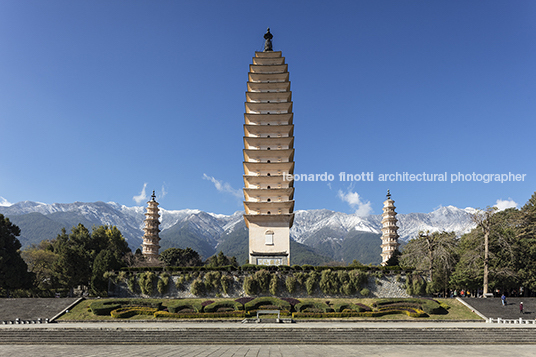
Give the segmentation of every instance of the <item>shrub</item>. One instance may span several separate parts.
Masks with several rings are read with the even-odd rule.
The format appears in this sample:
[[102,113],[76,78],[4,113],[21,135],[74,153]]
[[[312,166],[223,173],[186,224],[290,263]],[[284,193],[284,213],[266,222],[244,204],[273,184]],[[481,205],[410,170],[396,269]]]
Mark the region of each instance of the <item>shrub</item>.
[[248,311],[252,310],[256,310],[263,306],[270,305],[277,306],[281,310],[289,310],[290,312],[291,307],[290,303],[284,300],[274,297],[258,297],[245,304],[244,305],[245,310]]
[[289,293],[291,294],[295,292],[296,288],[296,279],[294,276],[290,276],[290,275],[286,277],[285,281],[285,285],[288,292]]
[[217,313],[173,313],[162,311],[158,311],[154,313],[154,318],[186,318],[184,319],[193,318],[241,318],[245,318],[245,312],[243,311],[215,312]]
[[337,294],[339,291],[339,283],[337,274],[329,269],[322,271],[319,285],[321,290],[326,294]]
[[222,274],[220,281],[221,287],[224,294],[228,294],[230,290],[231,284],[233,280],[233,278],[232,277],[228,275]]
[[182,310],[187,309],[191,309],[198,313],[203,311],[203,307],[200,301],[195,299],[185,299],[183,300],[173,301],[168,304],[167,307],[169,312],[172,313],[177,313]]
[[218,271],[210,271],[205,274],[204,279],[204,283],[206,291],[213,291],[211,290],[219,291],[219,289],[221,285],[221,280],[220,282],[221,277],[221,273]]
[[405,287],[406,285],[406,293],[411,296],[415,295],[414,294],[413,285],[413,279],[411,275],[407,275],[406,280]]
[[293,298],[282,298],[280,299],[288,302],[293,306],[301,302],[300,301],[300,300]]
[[110,315],[110,312],[121,307],[121,303],[125,302],[124,301],[118,300],[116,301],[96,301],[91,303],[89,307],[94,315],[99,315],[101,316]]
[[196,278],[192,283],[190,287],[190,292],[194,295],[198,296],[204,294],[205,285],[204,284],[201,278]]
[[412,280],[413,286],[413,291],[414,295],[422,296],[426,294],[426,287],[427,283],[426,282],[422,277],[417,275],[418,276],[413,276],[413,282]]
[[157,311],[159,311],[155,308],[145,307],[126,307],[124,308],[119,308],[114,310],[110,312],[110,315],[114,318],[129,318],[136,315],[147,315],[151,316],[152,315]]
[[270,294],[275,295],[277,295],[278,281],[279,280],[277,274],[273,273],[271,276],[269,287]]
[[291,268],[295,271],[300,271],[302,270],[301,266],[297,265],[292,265]]
[[422,298],[423,299],[413,298],[407,299],[380,299],[375,302],[374,305],[381,309],[386,308],[390,308],[394,307],[398,308],[405,307],[403,308],[416,309],[422,310],[427,314],[436,314],[444,312],[444,308],[437,300]]
[[255,280],[257,281],[258,287],[261,293],[266,292],[268,292],[269,288],[270,281],[271,275],[266,269],[262,269],[262,270],[257,271],[254,276],[255,276]]
[[157,285],[157,289],[160,294],[163,294],[167,292],[169,288],[169,283],[170,279],[169,274],[165,273],[161,273],[163,274],[160,274]]
[[341,302],[333,305],[332,309],[336,312],[343,312],[346,310],[354,312],[357,312],[370,311],[370,307],[368,310],[359,305],[347,302]]
[[296,312],[292,313],[292,318],[335,318],[358,317],[377,317],[391,314],[395,314],[404,313],[411,317],[425,317],[427,316],[422,310],[418,311],[411,311],[392,310],[388,311],[375,311],[355,312],[347,311],[339,312],[323,313],[301,312]]
[[365,272],[357,269],[353,269],[349,274],[350,283],[355,291],[359,291],[364,283],[367,282],[368,278],[368,274]]
[[237,311],[244,310],[244,306],[240,303],[232,300],[225,300],[221,301],[218,301],[208,305],[204,307],[204,312],[216,312],[221,308],[231,308],[235,311]]
[[318,280],[318,273],[314,271],[311,271],[308,275],[308,277],[305,283],[307,292],[311,296],[314,292],[315,287]]
[[304,286],[308,276],[308,274],[303,272],[298,272],[294,274],[294,278],[295,277],[297,282],[302,286]]
[[130,291],[134,293],[136,293],[139,291],[138,288],[137,279],[136,275],[131,275],[127,280],[127,285]]
[[246,276],[244,279],[243,287],[244,291],[247,295],[256,295],[258,290],[258,287],[257,282],[253,276]]
[[142,293],[150,296],[151,295],[153,294],[154,287],[154,283],[156,279],[156,278],[155,274],[151,271],[147,271],[147,272],[142,273],[139,278],[139,285]]
[[242,297],[240,298],[233,300],[242,304],[242,305],[246,304],[246,303],[251,301],[255,299],[251,297]]
[[318,310],[320,310],[324,312],[333,312],[333,309],[327,304],[323,302],[310,300],[306,300],[302,302],[295,305],[294,308],[297,312],[302,312],[306,309],[312,308]]
[[125,281],[128,275],[129,274],[125,271],[120,271],[117,276],[117,280],[120,281]]
[[364,296],[365,297],[369,296],[370,294],[370,290],[368,288],[364,288],[360,291],[360,295]]
[[241,270],[244,271],[256,271],[257,269],[257,265],[251,264],[245,264],[241,266]]

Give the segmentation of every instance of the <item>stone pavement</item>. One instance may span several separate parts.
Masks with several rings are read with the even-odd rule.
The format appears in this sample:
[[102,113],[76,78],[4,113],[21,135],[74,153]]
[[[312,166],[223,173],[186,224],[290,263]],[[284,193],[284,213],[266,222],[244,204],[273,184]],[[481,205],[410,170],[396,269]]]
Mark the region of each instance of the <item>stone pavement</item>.
[[152,356],[209,357],[329,357],[333,356],[340,357],[354,356],[381,357],[407,356],[416,357],[428,357],[459,356],[484,357],[516,354],[515,357],[531,357],[535,355],[534,346],[528,345],[515,346],[511,345],[397,345],[258,345],[212,345],[208,346],[196,345],[184,345],[180,346],[172,345],[157,346],[151,345],[136,346],[128,345],[93,345],[89,346],[79,345],[2,345],[0,349],[0,356],[12,357],[41,356],[67,357],[76,356],[103,356],[112,357],[127,356],[131,357]]
[[[506,306],[502,306],[501,298],[462,298],[462,301],[468,304],[488,318],[517,319],[521,318],[526,319],[536,319],[536,298],[518,297],[508,297]],[[520,314],[519,307],[520,302],[523,302],[524,310],[524,314]]]
[[36,320],[40,317],[44,321],[46,318],[51,319],[70,305],[75,302],[79,298],[0,298],[0,321],[13,321],[18,318],[21,320]]

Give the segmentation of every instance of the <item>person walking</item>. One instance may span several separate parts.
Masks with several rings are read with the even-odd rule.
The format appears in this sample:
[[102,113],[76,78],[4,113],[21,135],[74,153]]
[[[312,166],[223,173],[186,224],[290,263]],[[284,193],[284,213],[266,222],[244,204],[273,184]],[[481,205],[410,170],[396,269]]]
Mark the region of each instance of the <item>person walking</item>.
[[506,306],[506,295],[505,297],[504,292],[501,297],[502,305],[505,306]]
[[520,310],[520,314],[524,314],[524,310],[522,309],[524,309],[523,304],[523,302],[520,302],[519,308]]

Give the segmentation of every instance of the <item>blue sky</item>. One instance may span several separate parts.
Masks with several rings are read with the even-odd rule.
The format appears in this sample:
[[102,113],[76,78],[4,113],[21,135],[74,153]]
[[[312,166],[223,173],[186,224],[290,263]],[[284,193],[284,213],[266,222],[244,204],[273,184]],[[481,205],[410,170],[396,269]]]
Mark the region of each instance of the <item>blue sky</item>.
[[[536,166],[533,161],[536,108],[536,2],[532,1],[205,1],[58,1],[2,0],[0,10],[0,205],[29,200],[50,203],[112,201],[129,206],[143,205],[152,190],[156,190],[161,206],[167,209],[199,209],[226,215],[242,209],[243,116],[248,67],[255,52],[262,49],[266,27],[272,28],[274,50],[282,50],[289,67],[294,106],[296,174],[334,174],[334,181],[296,182],[295,209],[328,209],[345,212],[380,214],[387,189],[391,190],[399,213],[428,212],[440,206],[484,207],[498,203],[523,205],[536,189]],[[493,182],[451,182],[454,174],[525,174],[523,181]],[[379,174],[447,174],[446,181],[379,181]],[[339,173],[374,173],[373,181],[340,182]]]

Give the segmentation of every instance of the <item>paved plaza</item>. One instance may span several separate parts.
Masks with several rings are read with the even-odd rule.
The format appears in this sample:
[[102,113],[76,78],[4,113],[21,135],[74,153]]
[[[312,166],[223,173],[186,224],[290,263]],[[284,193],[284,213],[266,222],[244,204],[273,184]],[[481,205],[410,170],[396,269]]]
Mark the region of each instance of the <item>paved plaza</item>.
[[441,356],[460,356],[483,357],[507,355],[515,354],[516,357],[535,356],[535,346],[531,345],[395,345],[256,345],[185,345],[181,346],[173,345],[158,346],[148,345],[137,346],[127,345],[34,345],[2,345],[0,349],[0,356],[53,356],[57,357],[86,356],[100,356],[117,357],[121,356],[138,357],[144,356],[175,357],[291,357],[327,357],[334,356],[338,357],[355,356],[379,357],[404,356],[420,357]]
[[[509,339],[497,344],[493,341],[475,340],[478,344],[453,342],[449,343],[405,344],[404,339],[388,343],[366,344],[331,344],[327,343],[303,344],[271,344],[224,343],[212,343],[208,342],[208,335],[200,339],[209,343],[144,344],[121,343],[115,344],[100,344],[99,340],[91,344],[75,343],[62,345],[51,343],[36,344],[32,341],[15,345],[7,340],[0,344],[0,356],[127,356],[131,357],[144,356],[183,356],[187,357],[252,356],[258,357],[269,356],[319,356],[323,357],[336,356],[409,356],[413,357],[426,356],[454,356],[458,355],[479,356],[508,355],[513,353],[517,356],[536,356],[536,325],[517,324],[503,325],[482,322],[358,322],[326,322],[283,324],[246,324],[223,322],[214,323],[198,322],[126,322],[88,323],[20,324],[0,325],[0,330],[5,332],[11,330],[17,337],[24,329],[32,335],[39,330],[55,330],[67,334],[74,330],[104,330],[110,332],[136,330],[145,332],[170,331],[181,334],[181,331],[200,329],[209,330],[214,332],[235,329],[238,335],[253,330],[261,329],[280,330],[283,335],[288,331],[305,328],[314,330],[325,329],[332,331],[352,329],[365,329],[371,332],[381,329],[391,329],[391,332],[406,331],[411,336],[424,328],[427,332],[423,336],[447,329],[458,331],[463,335],[468,334],[473,330],[501,329],[506,334],[514,329],[527,329],[528,340],[520,344],[509,343]],[[487,313],[496,310],[518,315],[515,309],[517,302],[512,300],[511,305],[503,309],[499,300],[481,302],[479,307]],[[533,313],[536,309],[532,307],[535,299],[527,299],[529,308],[524,318],[534,318]],[[50,307],[50,313],[56,313],[57,306]],[[535,337],[531,343],[533,330]]]

